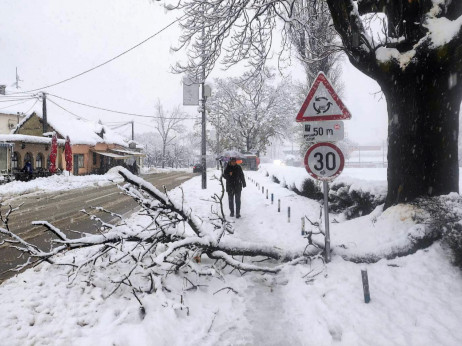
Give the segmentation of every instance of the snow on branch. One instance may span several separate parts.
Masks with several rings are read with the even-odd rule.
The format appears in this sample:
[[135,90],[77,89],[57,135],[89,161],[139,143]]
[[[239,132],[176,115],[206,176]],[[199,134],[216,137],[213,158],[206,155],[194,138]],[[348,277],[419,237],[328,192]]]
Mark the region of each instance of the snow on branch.
[[[0,214],[3,225],[0,229],[0,236],[5,239],[4,243],[29,256],[26,262],[16,267],[14,271],[22,270],[25,266],[38,264],[45,261],[53,265],[68,266],[70,283],[74,283],[78,277],[88,285],[100,285],[103,281],[107,291],[105,297],[109,296],[120,290],[135,297],[143,309],[144,295],[162,291],[171,291],[164,282],[170,274],[179,275],[189,282],[189,287],[198,287],[202,285],[197,282],[202,277],[215,277],[221,280],[225,272],[236,270],[242,274],[247,272],[278,273],[287,265],[307,263],[323,251],[322,245],[311,242],[305,250],[296,252],[287,251],[278,247],[236,240],[229,236],[232,232],[232,227],[224,216],[222,203],[224,192],[223,184],[221,193],[216,193],[212,199],[218,205],[218,209],[210,214],[210,220],[202,219],[195,215],[184,200],[179,201],[171,198],[149,183],[121,167],[115,168],[127,183],[119,188],[135,199],[141,207],[140,214],[144,221],[135,226],[120,217],[114,225],[100,221],[100,227],[95,234],[85,233],[76,238],[71,238],[63,231],[47,221],[34,221],[33,225],[42,226],[51,237],[51,248],[32,244],[29,240],[11,231],[8,224],[9,215],[17,209],[10,206],[5,215]],[[188,309],[184,304],[172,301],[166,297],[165,305],[175,309]],[[91,218],[98,219],[86,211],[82,211]],[[117,269],[109,271],[108,267]]]

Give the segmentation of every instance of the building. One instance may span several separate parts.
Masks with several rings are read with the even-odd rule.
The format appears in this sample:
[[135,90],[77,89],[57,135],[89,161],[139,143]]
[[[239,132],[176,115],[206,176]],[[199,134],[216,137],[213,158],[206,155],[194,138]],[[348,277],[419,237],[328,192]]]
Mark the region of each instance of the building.
[[16,114],[0,113],[0,134],[8,134],[12,132],[15,128],[22,120],[25,116],[24,114]]
[[[27,161],[30,161],[35,172],[47,171],[50,161],[49,157],[51,152],[51,146],[52,138],[17,134],[0,134],[0,174],[16,174],[22,169]],[[64,147],[65,141],[61,139],[57,141],[58,146],[57,151],[56,167],[60,170],[64,170],[65,165],[64,156]]]
[[[36,111],[25,117],[18,125],[14,131],[14,135],[19,135],[23,137],[9,138],[9,142],[14,144],[14,150],[12,166],[23,167],[26,159],[33,158],[32,164],[34,169],[38,169],[40,164],[39,157],[48,158],[50,153],[50,143],[53,132],[57,134],[59,144],[58,151],[57,167],[62,170],[65,168],[64,149],[65,136],[69,136],[73,155],[73,165],[72,174],[76,175],[95,174],[104,174],[113,166],[122,165],[130,167],[141,166],[141,160],[144,155],[134,142],[129,143],[130,141],[100,123],[90,121],[63,113],[57,114],[48,114],[45,121],[41,114]],[[29,136],[30,141],[26,142],[24,136]],[[43,143],[37,143],[38,138],[42,139]]]

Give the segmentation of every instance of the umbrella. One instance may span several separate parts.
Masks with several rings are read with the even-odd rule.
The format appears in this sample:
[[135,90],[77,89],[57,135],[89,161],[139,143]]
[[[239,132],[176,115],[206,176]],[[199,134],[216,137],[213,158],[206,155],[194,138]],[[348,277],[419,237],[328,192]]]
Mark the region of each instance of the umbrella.
[[223,151],[221,155],[220,155],[218,159],[225,162],[230,161],[228,160],[232,157],[239,158],[244,158],[245,156],[241,153],[236,150],[225,150],[227,151]]
[[70,139],[69,136],[66,136],[65,149],[65,154],[66,170],[70,172],[72,169],[72,151],[70,143]]
[[57,149],[57,137],[55,132],[53,132],[51,149],[50,160],[50,165],[49,170],[52,174],[56,172],[56,167]]

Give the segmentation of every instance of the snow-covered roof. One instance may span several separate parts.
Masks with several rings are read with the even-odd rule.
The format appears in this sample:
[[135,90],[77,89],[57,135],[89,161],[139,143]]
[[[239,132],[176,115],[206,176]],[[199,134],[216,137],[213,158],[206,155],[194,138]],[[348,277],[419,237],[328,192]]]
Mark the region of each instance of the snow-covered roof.
[[[75,144],[96,145],[98,143],[115,144],[127,147],[128,145],[128,139],[125,138],[104,125],[64,113],[59,113],[51,112],[47,114],[47,123],[51,126],[64,137],[68,135],[73,146]],[[18,124],[17,129],[35,114],[39,118],[43,119],[42,113],[37,110],[27,116]],[[101,138],[99,134],[103,134]]]
[[[16,134],[0,134],[0,142],[22,142],[26,143],[43,144],[51,144],[52,138],[48,137],[32,136],[28,135]],[[64,146],[66,140],[62,139],[58,139],[58,144]]]

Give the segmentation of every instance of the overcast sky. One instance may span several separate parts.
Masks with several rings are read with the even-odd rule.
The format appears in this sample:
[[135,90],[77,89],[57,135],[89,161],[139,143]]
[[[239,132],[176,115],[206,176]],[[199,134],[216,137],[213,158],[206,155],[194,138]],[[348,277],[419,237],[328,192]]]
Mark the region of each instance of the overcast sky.
[[[173,21],[178,13],[166,13],[160,2],[145,0],[2,0],[0,4],[0,84],[12,85],[15,81],[16,66],[22,79],[20,92],[38,88],[61,81],[110,59],[145,39]],[[181,76],[169,73],[171,65],[182,57],[181,53],[171,54],[170,47],[176,43],[180,32],[177,26],[172,26],[148,42],[116,60],[83,76],[45,90],[52,94],[92,105],[128,112],[152,115],[157,98],[169,109],[182,103]],[[345,61],[343,78],[345,86],[344,95],[342,99],[352,114],[352,120],[346,121],[346,130],[353,141],[363,144],[379,144],[386,140],[387,115],[385,102],[372,94],[380,90],[376,83],[358,71]],[[149,119],[113,114],[76,105],[50,96],[58,104],[80,116],[105,122],[121,122],[135,120],[135,132],[145,132],[153,125]],[[3,109],[0,112],[25,111],[33,105],[34,101],[29,101],[20,106]],[[193,117],[198,116],[196,107],[182,107]],[[49,103],[49,112],[63,112],[59,108]],[[127,127],[119,129],[128,136],[131,130]],[[222,76],[223,72],[216,70],[213,76]],[[8,106],[2,101],[0,108]],[[295,76],[301,75],[299,67]]]

